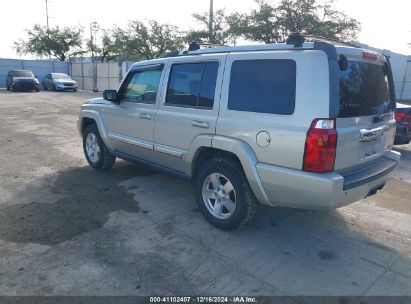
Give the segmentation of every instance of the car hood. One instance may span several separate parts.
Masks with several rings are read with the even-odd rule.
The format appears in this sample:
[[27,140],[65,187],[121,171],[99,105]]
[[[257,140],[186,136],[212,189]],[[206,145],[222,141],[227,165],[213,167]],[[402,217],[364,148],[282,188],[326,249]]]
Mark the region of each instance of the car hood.
[[100,97],[101,98],[94,98],[89,100],[85,102],[85,105],[90,104],[110,104],[111,102],[104,99]]

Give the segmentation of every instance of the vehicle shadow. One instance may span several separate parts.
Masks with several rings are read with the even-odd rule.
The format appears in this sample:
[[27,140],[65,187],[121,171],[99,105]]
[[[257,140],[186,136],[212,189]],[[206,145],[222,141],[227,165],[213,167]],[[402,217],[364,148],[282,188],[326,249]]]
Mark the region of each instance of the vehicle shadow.
[[151,171],[141,168],[137,171],[131,166],[119,166],[111,172],[98,172],[88,167],[72,168],[51,175],[45,176],[26,186],[25,190],[18,193],[10,199],[8,203],[0,205],[0,239],[11,242],[22,243],[31,242],[46,245],[53,245],[63,242],[83,233],[102,227],[107,220],[110,213],[116,211],[121,210],[134,213],[139,212],[138,202],[133,200],[132,195],[128,194],[116,184],[126,177],[152,174]]

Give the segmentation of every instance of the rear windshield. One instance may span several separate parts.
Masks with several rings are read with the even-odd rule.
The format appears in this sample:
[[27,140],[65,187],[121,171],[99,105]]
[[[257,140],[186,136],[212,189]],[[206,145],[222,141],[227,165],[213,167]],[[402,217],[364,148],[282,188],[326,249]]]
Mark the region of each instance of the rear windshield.
[[386,66],[362,62],[348,61],[348,68],[344,71],[340,71],[340,76],[339,80],[340,86],[340,110],[339,117],[346,117],[363,116],[381,114],[389,112],[392,108],[390,105],[395,101],[390,101],[390,91]]
[[11,76],[16,77],[34,77],[33,73],[30,71],[22,70],[20,71],[11,71]]

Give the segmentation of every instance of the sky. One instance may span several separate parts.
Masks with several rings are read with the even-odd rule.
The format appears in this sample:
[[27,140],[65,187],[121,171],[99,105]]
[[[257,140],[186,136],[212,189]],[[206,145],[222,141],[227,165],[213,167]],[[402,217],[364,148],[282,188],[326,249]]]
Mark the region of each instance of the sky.
[[[96,21],[104,28],[109,28],[114,24],[121,26],[127,25],[128,21],[138,19],[142,21],[152,19],[165,23],[170,23],[176,25],[183,30],[187,30],[196,26],[191,15],[195,12],[207,11],[209,6],[209,0],[118,0],[114,1],[94,0],[48,0],[50,26],[74,26],[81,25],[87,30],[91,21]],[[411,0],[392,0],[388,1],[368,0],[335,0],[335,6],[349,16],[358,20],[361,24],[361,31],[358,37],[360,42],[377,48],[389,50],[407,55],[411,55],[411,5]],[[0,58],[19,58],[13,47],[13,42],[26,36],[25,30],[37,23],[46,25],[45,0],[3,0],[0,21]],[[246,12],[255,7],[255,0],[214,0],[214,9],[225,8],[229,12]],[[274,4],[277,0],[271,0]],[[32,56],[23,56],[27,58]]]

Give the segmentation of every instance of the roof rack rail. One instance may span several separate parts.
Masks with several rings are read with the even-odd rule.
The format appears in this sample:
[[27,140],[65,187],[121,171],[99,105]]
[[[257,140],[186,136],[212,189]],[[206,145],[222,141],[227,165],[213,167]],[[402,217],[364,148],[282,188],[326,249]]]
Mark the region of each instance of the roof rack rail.
[[286,44],[291,44],[295,46],[293,47],[302,47],[303,43],[305,42],[305,38],[301,33],[297,32],[289,35],[286,41]]
[[359,45],[354,42],[344,42],[334,39],[326,38],[318,36],[304,36],[308,39],[306,40],[309,41],[315,42],[315,41],[328,43],[351,47],[359,48]]
[[196,51],[202,48],[200,47],[203,46],[206,48],[226,47],[228,46],[226,45],[217,44],[209,43],[199,43],[194,41],[190,43],[189,46],[188,50],[184,51],[183,53],[185,54],[191,51]]

